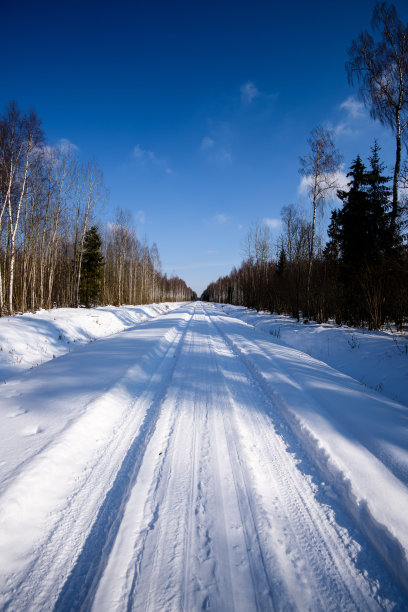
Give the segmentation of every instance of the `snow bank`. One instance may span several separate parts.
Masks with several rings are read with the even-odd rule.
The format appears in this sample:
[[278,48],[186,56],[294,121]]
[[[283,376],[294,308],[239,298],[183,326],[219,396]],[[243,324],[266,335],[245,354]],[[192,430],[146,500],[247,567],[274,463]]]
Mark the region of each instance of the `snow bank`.
[[26,313],[22,315],[4,317],[0,319],[0,383],[8,380],[11,376],[72,351],[78,346],[95,340],[130,328],[144,321],[152,319],[179,307],[181,302],[170,302],[157,304],[115,307],[109,306],[90,309],[84,308],[61,308],[49,310],[41,310],[35,313]]
[[[408,594],[408,432],[407,428],[408,372],[407,337],[310,323],[305,325],[287,317],[267,314],[224,305],[221,310],[231,316],[229,343],[246,364],[252,375],[273,400],[311,461],[325,481],[319,485],[329,498],[339,500],[369,539]],[[241,330],[234,327],[236,320],[252,325]],[[383,384],[373,390],[369,388],[377,379]],[[387,394],[401,397],[400,402],[387,398]]]
[[408,406],[408,339],[405,335],[363,330],[349,327],[330,324],[320,324],[310,321],[306,324],[288,316],[259,312],[245,308],[228,305],[221,305],[224,311],[262,331],[271,335],[277,343],[297,349],[323,362],[355,379],[385,396],[395,400]]

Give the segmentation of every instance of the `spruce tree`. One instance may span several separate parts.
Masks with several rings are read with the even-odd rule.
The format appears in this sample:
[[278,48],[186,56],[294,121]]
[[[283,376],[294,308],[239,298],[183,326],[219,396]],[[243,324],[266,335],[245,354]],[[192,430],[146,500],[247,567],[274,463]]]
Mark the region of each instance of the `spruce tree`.
[[387,255],[395,244],[389,210],[390,206],[391,191],[387,184],[390,179],[383,175],[384,167],[379,158],[379,147],[375,142],[369,159],[370,169],[366,169],[359,156],[353,161],[348,175],[351,179],[348,191],[338,191],[338,197],[343,203],[343,208],[333,211],[329,232],[330,239],[325,252],[326,259],[338,262],[338,279],[341,286],[343,299],[342,310],[346,321],[359,324],[368,321],[370,326],[378,328],[384,320],[385,313],[384,309],[387,280]]
[[101,250],[102,242],[96,226],[92,226],[86,233],[84,243],[84,249],[81,269],[80,298],[81,302],[87,307],[98,304],[100,297],[102,287],[104,259]]
[[276,269],[277,274],[280,276],[283,274],[286,268],[287,264],[287,258],[285,250],[282,244],[279,256],[279,258]]
[[392,191],[387,185],[391,178],[383,175],[384,167],[379,158],[379,147],[376,141],[372,149],[372,154],[369,159],[370,163],[370,169],[366,174],[367,194],[369,206],[367,224],[372,247],[370,254],[374,261],[378,261],[385,253],[395,246],[398,241],[397,235],[395,233],[395,226],[391,225],[390,211],[391,207],[390,202]]

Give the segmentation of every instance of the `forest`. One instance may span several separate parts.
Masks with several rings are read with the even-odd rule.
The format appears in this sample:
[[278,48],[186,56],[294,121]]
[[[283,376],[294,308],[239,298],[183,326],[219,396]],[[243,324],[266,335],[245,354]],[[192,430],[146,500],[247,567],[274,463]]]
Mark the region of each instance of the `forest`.
[[119,208],[113,222],[103,224],[96,221],[107,198],[107,190],[103,181],[103,173],[95,161],[83,162],[70,144],[63,141],[56,146],[48,145],[39,118],[33,110],[22,112],[16,102],[10,102],[0,118],[0,316],[53,307],[73,307],[103,304],[137,304],[166,301],[183,301],[193,299],[195,295],[182,279],[162,274],[159,252],[155,243],[151,246],[139,240],[132,225],[130,215]]
[[[347,172],[347,189],[341,189],[338,178],[343,166],[343,159],[335,144],[333,131],[322,126],[313,129],[308,140],[308,153],[299,159],[299,170],[308,188],[309,210],[292,204],[283,207],[281,213],[282,231],[277,241],[272,241],[267,226],[257,223],[251,229],[247,237],[244,260],[238,269],[210,284],[203,293],[202,300],[229,303],[324,322],[329,320],[374,329],[393,323],[401,330],[408,317],[408,278],[407,203],[408,167],[403,162],[403,152],[407,150],[408,108],[408,26],[401,22],[393,5],[378,2],[373,11],[372,32],[363,31],[349,47],[346,67],[349,83],[359,85],[359,95],[373,118],[392,130],[395,137],[395,160],[392,176],[388,176],[381,158],[380,145],[374,141],[368,161],[356,155]],[[327,237],[317,229],[324,207],[337,194],[337,207],[332,209]]]

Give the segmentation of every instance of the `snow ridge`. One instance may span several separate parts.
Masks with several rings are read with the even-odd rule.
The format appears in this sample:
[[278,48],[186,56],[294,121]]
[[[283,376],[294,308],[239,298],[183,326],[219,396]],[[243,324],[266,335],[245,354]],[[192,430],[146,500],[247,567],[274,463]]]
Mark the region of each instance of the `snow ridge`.
[[[252,375],[271,399],[290,426],[295,436],[303,445],[308,455],[319,469],[323,477],[341,498],[345,509],[351,513],[361,529],[368,537],[408,594],[408,541],[406,529],[406,522],[401,515],[408,506],[408,493],[400,485],[399,481],[392,474],[387,472],[382,463],[372,456],[370,466],[372,472],[369,478],[378,482],[385,480],[394,484],[394,489],[400,497],[393,512],[387,507],[382,507],[361,495],[353,479],[348,476],[342,460],[331,452],[309,424],[286,403],[282,396],[274,387],[263,371],[258,368],[255,361],[251,358],[250,341],[245,344],[237,343],[233,338],[223,333],[219,326],[215,323],[219,332],[231,348],[242,360]],[[211,315],[216,322],[218,312]],[[406,473],[406,467],[400,471]],[[307,402],[312,399],[308,395]],[[305,391],[301,390],[304,398]],[[405,549],[401,542],[405,543]]]

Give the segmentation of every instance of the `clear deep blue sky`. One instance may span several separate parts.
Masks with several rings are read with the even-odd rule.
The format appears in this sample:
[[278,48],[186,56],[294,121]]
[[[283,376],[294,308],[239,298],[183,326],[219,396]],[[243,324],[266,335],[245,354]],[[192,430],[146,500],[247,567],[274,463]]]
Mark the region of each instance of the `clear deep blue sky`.
[[[310,206],[300,192],[299,155],[306,153],[309,131],[319,123],[336,130],[338,147],[344,157],[344,171],[358,152],[365,159],[376,136],[379,140],[386,163],[393,163],[393,135],[369,119],[367,112],[357,103],[356,90],[348,86],[344,65],[349,45],[361,30],[370,26],[374,0],[291,0],[287,1],[159,0],[102,2],[2,0],[0,104],[3,110],[8,101],[14,98],[22,109],[35,108],[51,143],[65,138],[75,145],[84,159],[97,158],[111,195],[103,218],[112,219],[117,205],[131,212],[139,237],[158,244],[164,272],[178,274],[200,294],[206,285],[242,262],[244,238],[253,222],[267,220],[275,237],[279,232],[278,221],[282,206],[302,201],[306,210]],[[408,2],[399,0],[394,3],[403,21],[408,22]]]

